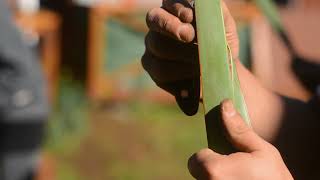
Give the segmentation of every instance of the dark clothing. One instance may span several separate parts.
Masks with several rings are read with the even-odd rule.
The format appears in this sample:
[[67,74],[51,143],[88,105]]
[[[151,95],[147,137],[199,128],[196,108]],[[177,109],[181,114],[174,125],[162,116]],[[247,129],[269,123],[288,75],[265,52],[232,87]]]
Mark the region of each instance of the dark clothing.
[[285,162],[291,173],[295,179],[312,180],[320,178],[318,171],[320,167],[319,158],[316,154],[320,151],[319,130],[320,124],[319,117],[319,113],[320,105],[317,98],[312,99],[309,103],[305,103],[298,100],[291,99],[287,98],[283,98],[283,102],[285,107],[284,111],[284,115],[281,128],[279,129],[279,133],[274,142],[273,143],[280,152]]
[[286,46],[292,58],[292,69],[303,85],[315,96],[307,103],[294,99],[283,97],[283,103],[285,107],[284,111],[282,124],[277,137],[273,143],[280,152],[286,164],[294,178],[308,180],[319,179],[320,177],[318,170],[320,168],[319,159],[316,155],[320,150],[319,132],[320,124],[320,65],[299,55],[294,48],[290,39],[282,28],[282,30],[274,28],[283,42]]
[[308,90],[312,92],[316,92],[320,86],[320,64],[318,63],[311,63],[312,61],[306,59],[301,57],[302,56],[294,56],[292,66],[293,71],[297,76],[299,79]]
[[299,55],[294,47],[292,42],[286,32],[284,28],[282,29],[278,29],[274,28],[280,38],[286,47],[292,58],[292,62],[291,67],[293,71],[302,84],[312,93],[318,93],[320,85],[320,64],[318,63],[312,63],[317,61],[312,60]]
[[45,94],[44,83],[43,77],[41,73],[38,60],[24,42],[21,35],[16,27],[12,18],[5,0],[0,0],[0,164],[0,180],[23,180],[28,178],[36,166],[37,162],[37,158],[43,132],[44,125],[47,118],[48,108],[47,98]]
[[278,137],[275,140],[274,144],[281,153],[286,164],[295,179],[301,179],[308,180],[319,179],[320,177],[318,170],[320,168],[319,159],[316,155],[320,150],[319,132],[320,124],[320,64],[310,62],[318,62],[302,57],[295,49],[291,41],[284,28],[280,29],[273,27],[273,28],[278,34],[280,38],[286,46],[292,58],[292,62],[291,67],[293,71],[305,88],[315,95],[308,103],[301,102],[301,101],[284,97],[283,102],[285,106],[282,125],[279,131]]

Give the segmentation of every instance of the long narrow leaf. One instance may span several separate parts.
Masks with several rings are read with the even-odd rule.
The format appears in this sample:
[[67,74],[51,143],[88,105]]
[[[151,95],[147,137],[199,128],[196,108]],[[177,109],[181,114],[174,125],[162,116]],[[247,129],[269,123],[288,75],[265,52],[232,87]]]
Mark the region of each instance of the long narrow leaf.
[[232,99],[236,107],[248,124],[250,122],[243,96],[241,95],[240,85],[235,67],[229,52],[225,34],[223,15],[221,8],[221,0],[197,0],[195,3],[199,51],[203,97],[203,102],[205,113],[208,143],[209,148],[221,153],[230,153],[234,151],[232,147],[228,142],[224,134],[223,128],[221,124],[219,105],[224,99]]

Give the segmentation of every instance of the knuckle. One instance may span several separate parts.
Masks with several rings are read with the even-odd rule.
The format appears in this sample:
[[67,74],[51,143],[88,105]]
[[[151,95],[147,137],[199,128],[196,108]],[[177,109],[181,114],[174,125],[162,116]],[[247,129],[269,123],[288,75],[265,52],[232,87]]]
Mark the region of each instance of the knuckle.
[[152,37],[152,33],[150,32],[149,31],[145,37],[145,40],[144,41],[146,50],[151,51],[151,53],[154,45],[154,38]]
[[198,163],[203,165],[203,167],[207,167],[205,166],[208,162],[209,157],[208,159],[208,157],[211,152],[212,154],[211,150],[207,149],[203,149],[201,150],[197,153],[195,154],[195,158]]
[[168,19],[164,20],[160,26],[166,31],[169,31],[172,19]]
[[172,77],[168,76],[172,73],[168,64],[167,63],[163,63],[162,60],[154,57],[153,57],[146,59],[146,58],[142,61],[144,68],[148,73],[152,79],[158,86],[162,83],[169,81]]
[[175,25],[179,26],[180,24],[180,23],[177,17],[174,16],[174,17],[167,19],[163,22],[163,27],[166,31],[171,32],[173,30],[172,34],[173,33],[174,33],[178,32],[176,30],[179,28],[173,28],[174,24]]
[[161,34],[154,31],[151,31],[146,35],[145,40],[145,47],[148,52],[153,55],[160,58],[168,59],[170,54],[170,50],[168,49],[171,45],[172,47],[172,42],[167,40],[167,37]]
[[180,19],[181,19],[185,22],[192,22],[193,18],[193,13],[191,9],[190,8],[182,7],[184,8],[180,8],[178,11],[178,15]]
[[147,71],[149,71],[150,67],[150,64],[146,54],[145,52],[141,59],[141,64],[143,68]]
[[155,66],[152,59],[142,58],[142,62],[141,60],[142,66],[146,72],[150,75],[151,79],[158,85],[162,80],[163,74],[162,76],[161,70],[160,72],[156,66],[155,68]]
[[266,149],[269,153],[274,155],[277,156],[281,156],[281,155],[277,148],[272,145],[268,143],[266,143]]
[[154,8],[150,10],[147,13],[146,18],[146,22],[149,27],[155,23],[157,23],[158,20],[156,19],[159,19],[161,8]]
[[207,156],[212,153],[212,150],[211,150],[207,148],[205,149],[203,149],[199,151],[196,155],[196,156],[199,160],[206,159]]
[[208,179],[216,179],[217,177],[221,177],[221,164],[219,160],[217,159],[215,160],[209,157],[212,153],[212,150],[208,149],[201,149],[196,155],[196,157],[197,161],[201,168],[203,172],[203,175]]
[[147,20],[148,20],[152,21],[156,16],[157,14],[158,16],[159,8],[153,8],[147,12]]
[[150,39],[151,39],[150,34],[150,32],[148,32],[145,37],[144,42],[146,47],[150,46],[149,45]]
[[253,132],[251,128],[250,128],[243,122],[241,121],[243,120],[239,120],[239,122],[238,120],[236,124],[235,122],[234,132],[235,134],[240,136],[245,134]]

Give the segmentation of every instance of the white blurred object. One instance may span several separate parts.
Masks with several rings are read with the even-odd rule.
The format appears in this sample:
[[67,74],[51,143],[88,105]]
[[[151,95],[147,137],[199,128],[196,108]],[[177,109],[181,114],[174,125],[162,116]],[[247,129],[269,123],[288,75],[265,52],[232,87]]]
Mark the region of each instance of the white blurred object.
[[16,0],[18,10],[23,13],[25,13],[32,14],[38,12],[40,8],[40,0]]

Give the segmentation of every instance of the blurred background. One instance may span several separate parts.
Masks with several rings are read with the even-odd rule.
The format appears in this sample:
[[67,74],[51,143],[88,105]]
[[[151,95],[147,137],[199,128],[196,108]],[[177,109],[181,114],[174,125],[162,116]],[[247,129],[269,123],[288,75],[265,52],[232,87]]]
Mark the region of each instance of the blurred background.
[[[144,51],[144,37],[147,31],[145,16],[148,9],[162,5],[160,0],[11,0],[10,3],[18,26],[26,42],[39,55],[47,83],[51,109],[46,136],[41,155],[40,168],[37,173],[37,180],[107,180],[192,179],[186,168],[188,157],[193,153],[206,146],[205,128],[201,109],[196,117],[187,117],[177,107],[173,97],[156,87],[140,65],[140,59]],[[255,1],[243,0],[226,0],[237,22],[241,46],[240,60],[268,87],[279,93],[306,101],[312,95],[302,84],[290,68],[290,56],[285,45],[269,24],[269,20]],[[320,57],[315,50],[320,48],[312,34],[320,30],[317,20],[319,7],[312,4],[318,2],[310,0],[275,0],[286,30],[300,53],[310,57]],[[308,21],[303,20],[308,16]],[[306,29],[311,32],[306,34]]]

